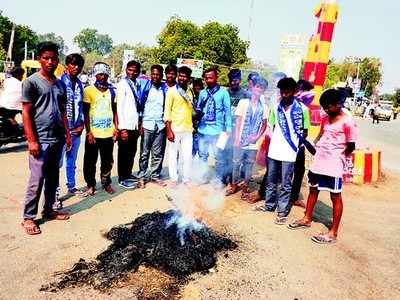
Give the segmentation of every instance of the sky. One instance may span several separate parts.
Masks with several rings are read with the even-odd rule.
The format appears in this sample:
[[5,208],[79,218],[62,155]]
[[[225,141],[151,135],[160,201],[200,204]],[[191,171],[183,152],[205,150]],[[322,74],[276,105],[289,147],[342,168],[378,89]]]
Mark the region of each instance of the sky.
[[[313,15],[313,10],[321,0],[254,0],[252,9],[249,0],[168,0],[147,0],[143,1],[131,0],[96,1],[90,0],[42,0],[38,1],[24,0],[1,0],[0,7],[4,15],[19,24],[26,24],[39,33],[53,32],[62,36],[71,49],[76,49],[71,40],[84,28],[95,28],[101,33],[109,34],[116,44],[124,42],[131,44],[140,42],[150,46],[156,45],[156,38],[170,17],[174,15],[201,25],[211,21],[234,24],[239,28],[241,38],[246,40],[250,37],[250,47],[247,55],[253,59],[263,61],[273,65],[278,65],[280,40],[285,34],[302,34],[308,37],[316,31],[318,21]],[[382,58],[383,66],[383,81],[381,92],[391,92],[396,88],[400,88],[400,79],[396,71],[400,69],[398,55],[400,51],[400,40],[395,30],[399,28],[398,15],[400,8],[400,1],[392,0],[371,1],[361,0],[339,0],[340,14],[335,30],[331,51],[331,58],[339,60],[347,56],[360,57],[370,56]],[[253,21],[249,27],[249,18]]]

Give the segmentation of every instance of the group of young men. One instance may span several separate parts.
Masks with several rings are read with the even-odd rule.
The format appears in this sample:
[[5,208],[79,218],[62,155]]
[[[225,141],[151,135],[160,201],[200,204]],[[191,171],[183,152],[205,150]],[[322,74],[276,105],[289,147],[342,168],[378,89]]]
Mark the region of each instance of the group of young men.
[[[298,204],[300,189],[305,170],[304,144],[313,152],[312,146],[306,139],[310,121],[308,108],[310,98],[305,96],[313,86],[303,80],[298,83],[293,79],[280,75],[273,80],[273,94],[267,102],[264,95],[268,85],[267,81],[258,74],[252,72],[248,78],[248,90],[243,89],[240,85],[242,77],[240,69],[229,71],[229,88],[223,88],[218,83],[218,71],[214,68],[206,69],[203,76],[205,89],[201,80],[195,80],[190,85],[191,69],[185,66],[168,65],[165,70],[165,81],[163,81],[164,70],[161,65],[152,65],[150,79],[140,78],[141,66],[136,60],[128,62],[125,69],[126,76],[118,82],[115,89],[109,82],[110,67],[101,61],[92,66],[96,82],[84,88],[78,77],[84,65],[84,60],[80,54],[69,54],[65,60],[66,72],[59,80],[53,75],[58,63],[58,49],[55,44],[47,42],[40,44],[38,52],[41,69],[22,83],[23,120],[29,148],[29,164],[31,173],[26,194],[22,224],[27,234],[37,234],[41,231],[35,220],[42,188],[45,187],[43,218],[65,220],[70,216],[59,209],[62,205],[55,205],[55,196],[59,183],[59,166],[65,161],[68,194],[80,194],[75,181],[76,162],[83,128],[86,134],[85,141],[83,173],[87,187],[82,196],[93,196],[96,190],[96,164],[100,153],[100,173],[101,183],[105,191],[110,194],[114,193],[111,180],[114,142],[118,142],[118,184],[125,189],[144,188],[149,181],[166,187],[161,172],[166,148],[168,144],[168,168],[171,188],[177,187],[179,181],[178,162],[182,162],[182,183],[190,186],[194,180],[192,162],[195,156],[199,157],[196,183],[201,184],[211,183],[214,188],[222,191],[227,186],[225,191],[227,196],[242,190],[242,199],[253,203],[265,197],[265,204],[256,208],[260,211],[271,212],[277,210],[276,225],[285,224],[292,205]],[[332,90],[321,98],[321,104],[328,115],[323,120],[315,157],[309,176],[310,194],[305,218],[288,225],[289,229],[308,228],[311,222],[312,212],[319,190],[327,190],[331,192],[334,205],[333,229],[326,234],[315,237],[314,241],[322,243],[335,242],[341,214],[341,169],[336,165],[354,149],[354,123],[342,115],[339,96]],[[250,195],[249,184],[260,143],[268,136],[268,131],[270,136],[267,169],[260,191]],[[132,171],[139,137],[140,141],[139,170],[135,175]],[[211,176],[208,163],[210,153],[215,159],[215,176]]]

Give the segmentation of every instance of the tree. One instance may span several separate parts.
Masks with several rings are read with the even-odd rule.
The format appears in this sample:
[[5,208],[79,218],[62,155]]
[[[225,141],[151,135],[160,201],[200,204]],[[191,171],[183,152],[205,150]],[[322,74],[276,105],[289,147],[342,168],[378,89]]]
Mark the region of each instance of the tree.
[[92,71],[93,66],[96,62],[103,61],[104,61],[103,56],[98,53],[93,51],[94,52],[84,53],[83,52],[83,56],[85,60],[84,68],[84,71],[89,72],[91,69]]
[[358,75],[361,80],[361,90],[364,90],[367,97],[372,96],[374,89],[379,83],[382,77],[382,73],[381,68],[382,64],[379,58],[367,57],[360,59],[350,57],[346,57],[342,62],[336,62],[333,60],[329,62],[326,81],[324,87],[329,88],[339,82],[346,82],[348,77],[357,78],[357,68],[358,70]]
[[183,20],[175,16],[168,21],[158,37],[158,47],[156,51],[157,58],[164,63],[176,63],[176,59],[180,57],[202,59],[214,63],[229,66],[236,64],[242,64],[248,61],[246,53],[249,46],[249,43],[240,39],[238,28],[230,24],[226,25],[222,25],[217,22],[210,22],[201,27],[198,26],[192,22]]
[[6,56],[6,51],[3,47],[3,35],[4,34],[0,33],[0,60],[5,60]]
[[112,49],[113,42],[110,36],[106,34],[99,34],[97,30],[95,29],[86,28],[81,31],[78,35],[74,37],[73,41],[78,45],[82,52],[86,53],[95,52],[101,55],[105,55],[110,53]]
[[17,25],[12,22],[8,17],[3,16],[0,10],[0,33],[3,37],[3,40],[1,46],[6,52],[9,45],[11,33],[13,27],[15,24],[15,32],[13,48],[12,53],[12,58],[15,63],[18,64],[24,59],[25,47],[25,42],[27,42],[28,48],[28,52],[35,51],[38,43],[38,37],[36,33],[29,27],[24,25]]
[[68,50],[68,48],[65,44],[63,37],[59,36],[58,37],[55,33],[51,32],[52,33],[39,34],[38,38],[39,40],[39,42],[50,41],[55,43],[59,46],[60,52],[60,56],[63,60],[65,56],[65,54]]

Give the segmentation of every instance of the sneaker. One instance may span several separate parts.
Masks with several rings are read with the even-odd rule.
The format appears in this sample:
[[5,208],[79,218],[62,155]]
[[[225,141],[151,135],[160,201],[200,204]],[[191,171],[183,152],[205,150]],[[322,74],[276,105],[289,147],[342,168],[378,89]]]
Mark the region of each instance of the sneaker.
[[57,187],[55,197],[55,201],[52,207],[54,211],[55,210],[59,210],[63,209],[63,205],[61,200],[60,198],[60,194],[61,190],[60,187]]
[[277,225],[285,225],[288,219],[288,217],[281,216],[277,216],[274,222]]
[[126,189],[132,189],[136,188],[136,184],[130,180],[124,180],[119,182],[119,186],[120,186]]

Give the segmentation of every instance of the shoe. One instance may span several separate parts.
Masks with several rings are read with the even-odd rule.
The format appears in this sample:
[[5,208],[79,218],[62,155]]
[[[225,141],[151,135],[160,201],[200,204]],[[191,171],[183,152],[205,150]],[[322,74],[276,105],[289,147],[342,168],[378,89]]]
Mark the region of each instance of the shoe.
[[287,217],[281,216],[277,216],[274,222],[277,225],[285,225],[288,219]]
[[52,207],[54,211],[55,210],[59,210],[63,209],[63,205],[61,200],[60,199],[60,194],[61,190],[60,187],[57,187],[55,197],[55,201]]
[[126,189],[132,189],[136,188],[136,184],[134,183],[130,180],[123,180],[118,183],[119,185],[120,186]]

